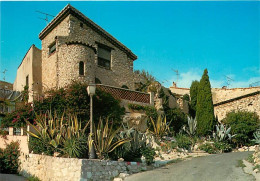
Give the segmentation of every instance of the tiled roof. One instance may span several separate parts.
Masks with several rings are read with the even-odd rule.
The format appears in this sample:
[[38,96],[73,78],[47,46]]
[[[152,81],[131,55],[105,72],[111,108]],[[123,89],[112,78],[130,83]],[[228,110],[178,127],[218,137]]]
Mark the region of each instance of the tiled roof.
[[58,24],[70,14],[71,14],[79,19],[95,30],[98,33],[104,37],[110,42],[126,53],[128,56],[134,60],[138,59],[137,58],[137,56],[129,49],[115,38],[103,29],[98,25],[91,20],[79,11],[73,7],[69,4],[66,6],[65,6],[59,14],[43,29],[39,35],[39,37],[41,40],[49,34]]

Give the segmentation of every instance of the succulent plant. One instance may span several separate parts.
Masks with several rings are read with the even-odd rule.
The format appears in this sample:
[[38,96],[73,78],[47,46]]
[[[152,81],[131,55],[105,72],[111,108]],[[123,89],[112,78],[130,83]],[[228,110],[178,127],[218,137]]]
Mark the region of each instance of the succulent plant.
[[231,130],[231,127],[227,128],[224,124],[220,123],[222,124],[216,125],[216,133],[213,133],[213,138],[217,139],[216,140],[221,142],[222,141],[228,140],[231,141],[231,138],[235,136],[236,135],[232,135],[230,134]]
[[260,144],[260,129],[259,129],[253,133],[253,135],[255,139],[251,140],[257,144]]
[[196,133],[197,126],[197,122],[196,118],[188,117],[188,128],[185,127],[187,126],[183,126],[183,130],[190,136],[194,136]]

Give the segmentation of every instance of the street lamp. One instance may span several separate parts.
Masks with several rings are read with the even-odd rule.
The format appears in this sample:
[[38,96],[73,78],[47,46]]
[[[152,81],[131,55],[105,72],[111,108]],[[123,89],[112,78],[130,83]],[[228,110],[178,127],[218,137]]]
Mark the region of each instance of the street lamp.
[[[95,84],[90,84],[87,88],[88,95],[90,96],[90,134],[92,138],[93,132],[93,95],[95,94],[96,86]],[[95,157],[94,149],[92,141],[90,147],[92,149],[88,150],[90,151],[89,157],[90,159],[94,159]]]

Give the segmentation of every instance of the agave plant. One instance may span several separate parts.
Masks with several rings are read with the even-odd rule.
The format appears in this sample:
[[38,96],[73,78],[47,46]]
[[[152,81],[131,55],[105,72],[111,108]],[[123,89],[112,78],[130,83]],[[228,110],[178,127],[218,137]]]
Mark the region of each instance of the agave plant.
[[183,130],[190,136],[194,136],[196,133],[197,126],[197,122],[196,118],[188,117],[188,128],[185,127],[187,126],[183,126]]
[[170,123],[171,122],[167,123],[167,120],[165,115],[163,119],[161,115],[158,115],[156,123],[152,118],[148,119],[150,120],[152,124],[152,129],[151,127],[148,131],[154,135],[154,136],[159,138],[168,134],[170,130],[169,127]]
[[145,134],[140,132],[133,128],[129,128],[124,126],[123,125],[124,129],[123,131],[120,131],[119,137],[123,139],[129,139],[130,141],[126,143],[121,147],[117,148],[115,151],[118,157],[120,158],[120,157],[124,158],[125,161],[135,161],[139,162],[141,161],[141,157],[142,155],[141,150],[146,147],[146,136]]
[[[129,139],[121,138],[123,139],[117,139],[117,134],[120,130],[120,128],[116,130],[113,130],[113,126],[112,124],[109,128],[109,118],[107,118],[104,125],[102,118],[101,120],[100,118],[97,128],[94,125],[93,128],[93,142],[97,155],[99,159],[104,159],[108,158],[108,153],[112,152],[115,149],[119,146],[129,141]],[[90,138],[89,141],[92,141]]]
[[42,144],[49,148],[54,152],[58,152],[65,156],[70,157],[80,157],[86,152],[87,142],[85,136],[85,131],[88,125],[88,122],[82,130],[81,126],[81,122],[78,120],[76,115],[69,116],[65,118],[64,115],[57,118],[56,113],[53,117],[50,111],[46,115],[36,115],[36,126],[28,122],[26,123],[33,128],[33,131],[28,131],[28,134],[40,140]]
[[253,133],[254,138],[255,139],[251,140],[257,144],[260,144],[260,129],[259,129]]
[[216,140],[221,142],[222,141],[228,140],[231,141],[231,138],[235,136],[236,135],[232,135],[230,134],[231,130],[231,127],[227,128],[224,124],[221,123],[220,125],[216,125],[216,133],[213,133],[213,138],[217,139]]

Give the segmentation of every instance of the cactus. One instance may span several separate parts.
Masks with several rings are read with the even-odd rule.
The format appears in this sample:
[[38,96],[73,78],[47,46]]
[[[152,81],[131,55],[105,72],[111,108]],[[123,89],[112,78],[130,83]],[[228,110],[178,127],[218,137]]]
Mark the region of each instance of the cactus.
[[183,130],[190,136],[194,136],[196,133],[197,126],[197,122],[196,118],[188,117],[188,129],[186,129],[186,126],[183,126]]

